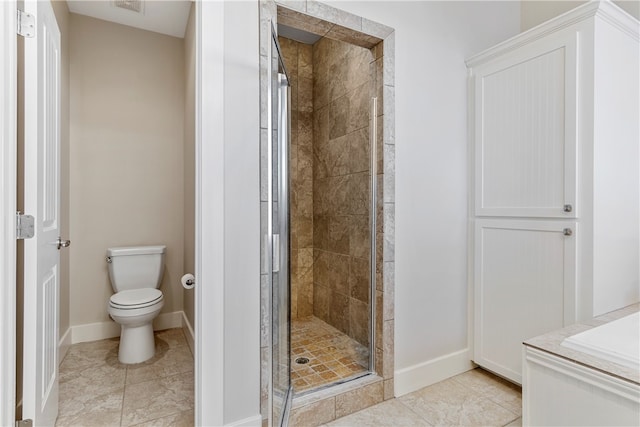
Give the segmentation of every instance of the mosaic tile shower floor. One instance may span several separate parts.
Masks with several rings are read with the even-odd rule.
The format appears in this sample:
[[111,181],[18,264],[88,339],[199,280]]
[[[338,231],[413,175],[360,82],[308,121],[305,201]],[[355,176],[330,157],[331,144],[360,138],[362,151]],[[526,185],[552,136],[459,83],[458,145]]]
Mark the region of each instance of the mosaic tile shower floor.
[[60,366],[59,413],[55,426],[194,426],[194,390],[193,357],[181,328],[155,332],[156,355],[147,362],[131,365],[120,364],[118,360],[119,338],[76,344],[71,346]]
[[[291,377],[295,393],[298,394],[339,381],[366,373],[368,369],[368,348],[318,318],[312,316],[292,320],[291,329]],[[297,358],[306,358],[310,360],[305,364],[296,363]]]

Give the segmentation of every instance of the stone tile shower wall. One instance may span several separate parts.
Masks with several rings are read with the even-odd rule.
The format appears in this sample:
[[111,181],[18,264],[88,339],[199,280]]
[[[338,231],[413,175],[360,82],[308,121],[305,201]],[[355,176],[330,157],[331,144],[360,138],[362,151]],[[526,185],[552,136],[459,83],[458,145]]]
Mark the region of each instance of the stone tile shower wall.
[[373,95],[372,63],[375,58],[370,50],[343,42],[322,37],[313,47],[314,82],[313,87],[314,121],[313,166],[313,309],[314,315],[366,346],[369,345],[370,283],[370,159],[369,122],[370,100]]
[[369,226],[370,159],[369,122],[370,99],[373,95],[374,55],[367,49],[325,37],[312,46],[279,36],[279,40],[291,87],[291,319],[314,315],[365,345],[369,344],[370,283],[369,266],[370,235]]
[[291,181],[290,208],[291,253],[290,257],[291,279],[291,319],[313,315],[313,144],[313,83],[312,46],[281,37],[278,38],[290,81],[291,93],[291,111],[290,177]]

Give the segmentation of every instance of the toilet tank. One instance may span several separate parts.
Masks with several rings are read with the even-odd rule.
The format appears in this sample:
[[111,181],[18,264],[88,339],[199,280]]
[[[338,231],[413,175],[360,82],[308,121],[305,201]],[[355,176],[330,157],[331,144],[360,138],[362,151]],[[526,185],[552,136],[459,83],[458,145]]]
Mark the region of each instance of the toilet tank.
[[117,292],[128,290],[144,288],[159,288],[163,276],[166,246],[164,245],[149,246],[119,247],[107,248],[107,259],[109,276],[113,290]]

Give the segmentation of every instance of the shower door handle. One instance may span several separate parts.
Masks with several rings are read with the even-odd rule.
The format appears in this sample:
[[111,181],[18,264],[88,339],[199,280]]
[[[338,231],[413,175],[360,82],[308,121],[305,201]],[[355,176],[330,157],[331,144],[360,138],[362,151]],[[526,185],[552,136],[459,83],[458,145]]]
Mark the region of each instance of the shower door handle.
[[[271,247],[272,249],[271,256],[272,254],[271,269],[271,273],[279,272],[280,266],[280,238],[279,234],[273,234],[272,237]],[[264,271],[269,273],[269,260],[266,255],[263,262]],[[265,233],[264,238],[264,247],[268,249],[269,239],[269,235]]]
[[279,234],[274,234],[272,237],[272,251],[273,257],[272,272],[279,272],[280,266],[280,238]]

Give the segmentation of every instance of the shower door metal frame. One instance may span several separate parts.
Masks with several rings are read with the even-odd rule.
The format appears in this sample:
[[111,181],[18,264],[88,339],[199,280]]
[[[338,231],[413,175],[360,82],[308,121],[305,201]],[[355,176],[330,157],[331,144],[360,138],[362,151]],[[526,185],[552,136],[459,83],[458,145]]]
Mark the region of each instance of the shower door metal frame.
[[370,104],[370,196],[370,288],[370,297],[369,342],[369,373],[375,374],[376,344],[375,328],[376,322],[377,257],[377,105],[378,97],[372,97]]
[[[273,23],[270,22],[272,41],[268,44],[267,95],[267,205],[267,234],[266,243],[267,279],[267,289],[270,294],[268,311],[270,315],[269,330],[270,339],[268,363],[269,367],[268,407],[269,411],[268,423],[269,427],[288,425],[289,413],[291,406],[293,391],[290,377],[291,373],[290,358],[290,326],[291,321],[290,314],[289,233],[289,154],[288,148],[290,135],[290,83]],[[273,326],[274,304],[274,284],[273,272],[278,272],[278,288],[286,287],[288,296],[285,311],[287,318],[287,346],[288,386],[283,400],[283,406],[278,420],[274,420],[274,341],[276,337]],[[274,200],[273,195],[273,180],[274,174],[273,165],[274,131],[273,112],[273,66],[274,52],[284,73],[278,73],[278,137],[276,142],[278,150],[278,214],[279,232],[277,236],[274,234],[273,213]]]

